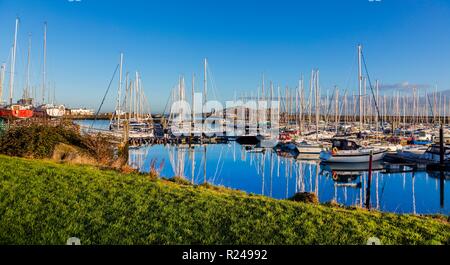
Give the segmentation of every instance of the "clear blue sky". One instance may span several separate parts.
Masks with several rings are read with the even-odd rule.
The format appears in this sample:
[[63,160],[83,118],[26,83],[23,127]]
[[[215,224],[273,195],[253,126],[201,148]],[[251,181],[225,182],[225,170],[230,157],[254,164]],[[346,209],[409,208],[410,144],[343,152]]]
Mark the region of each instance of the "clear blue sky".
[[[27,38],[29,31],[33,34],[32,62],[33,66],[32,82],[40,87],[42,62],[43,22],[48,21],[48,80],[56,85],[56,98],[71,107],[83,106],[93,108],[98,106],[122,51],[125,55],[125,69],[131,72],[137,70],[141,72],[146,93],[154,110],[159,111],[165,106],[171,88],[175,85],[180,74],[185,74],[189,85],[191,73],[196,73],[198,78],[197,87],[201,87],[202,67],[202,58],[208,58],[220,100],[231,99],[235,91],[253,91],[260,85],[261,75],[264,71],[267,80],[273,80],[277,85],[294,87],[302,73],[308,76],[312,68],[319,68],[321,73],[321,86],[323,90],[337,86],[356,90],[356,45],[362,42],[372,80],[378,77],[385,85],[403,83],[437,85],[441,91],[450,87],[450,0],[383,0],[377,3],[366,0],[312,0],[304,1],[200,0],[180,1],[84,0],[77,2],[66,0],[0,0],[0,61],[7,61],[13,38],[15,16],[20,16],[19,42],[15,97],[20,97],[25,77]],[[105,109],[112,110],[117,86],[115,81]]]

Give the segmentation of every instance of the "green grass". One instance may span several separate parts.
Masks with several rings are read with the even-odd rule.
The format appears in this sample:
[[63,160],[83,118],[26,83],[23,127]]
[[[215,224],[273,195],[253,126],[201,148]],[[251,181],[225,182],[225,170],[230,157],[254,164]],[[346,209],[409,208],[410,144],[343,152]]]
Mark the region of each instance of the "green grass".
[[365,244],[368,238],[374,236],[379,237],[383,244],[447,244],[450,236],[450,226],[447,220],[428,217],[379,213],[289,201],[282,201],[259,196],[251,196],[241,192],[214,187],[185,185],[160,179],[152,181],[147,175],[133,174],[127,175],[108,170],[100,170],[91,166],[74,166],[46,161],[0,156],[0,244],[64,244],[69,237],[80,237],[82,244]]

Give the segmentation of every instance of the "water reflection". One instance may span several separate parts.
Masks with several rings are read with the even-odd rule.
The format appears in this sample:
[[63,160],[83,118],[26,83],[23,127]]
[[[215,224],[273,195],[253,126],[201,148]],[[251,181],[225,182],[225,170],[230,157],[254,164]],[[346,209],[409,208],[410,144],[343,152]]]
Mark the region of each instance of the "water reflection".
[[243,146],[233,143],[218,145],[167,146],[159,145],[130,150],[130,165],[143,171],[149,171],[151,161],[166,162],[160,175],[167,176],[180,176],[198,184],[206,181],[215,185],[221,185],[235,189],[243,190],[250,193],[260,194],[280,199],[284,199],[292,196],[297,192],[312,192],[316,194],[321,202],[335,201],[340,204],[364,207],[368,198],[371,207],[382,211],[425,214],[436,213],[450,214],[449,196],[443,197],[450,192],[449,185],[443,185],[450,180],[448,172],[444,173],[445,177],[441,178],[439,173],[413,172],[411,168],[400,166],[394,166],[386,167],[382,162],[373,163],[373,170],[369,189],[367,163],[357,164],[322,165],[319,161],[297,159],[294,155],[270,149],[253,149],[248,146]]

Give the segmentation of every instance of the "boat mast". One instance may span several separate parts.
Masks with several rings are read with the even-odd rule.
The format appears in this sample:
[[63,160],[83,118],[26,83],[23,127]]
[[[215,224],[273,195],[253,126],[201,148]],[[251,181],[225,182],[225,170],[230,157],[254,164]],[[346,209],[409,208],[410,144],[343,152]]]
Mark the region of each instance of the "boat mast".
[[138,120],[138,107],[139,101],[138,96],[139,84],[139,80],[138,73],[136,70],[135,75],[135,83],[134,104],[133,109],[134,107],[134,114],[136,122],[140,122]]
[[202,106],[204,106],[205,103],[206,105],[207,97],[207,60],[205,57],[204,62],[204,81],[203,79],[204,87],[204,92],[203,90],[204,97]]
[[15,24],[15,28],[14,41],[12,51],[12,59],[10,77],[10,84],[9,99],[9,103],[12,104],[13,98],[14,79],[15,75],[15,70],[16,56],[17,42],[17,38],[19,22],[19,18],[17,16]]
[[273,83],[274,82],[270,81],[270,103],[269,101],[270,107],[270,115],[269,120],[270,118],[270,137],[273,138],[273,123],[272,123],[274,115],[273,110],[273,96],[274,92]]
[[335,131],[337,135],[338,131],[338,127],[339,121],[338,122],[339,108],[339,101],[338,103],[339,97],[339,90],[336,86],[335,90],[336,88],[335,105]]
[[360,131],[362,131],[363,127],[363,117],[362,112],[363,114],[362,103],[362,80],[362,66],[361,61],[362,47],[359,43],[358,48],[358,79],[359,97],[359,115]]
[[302,73],[301,77],[300,86],[300,133],[303,133],[304,115],[303,113],[304,103],[304,78]]
[[5,78],[6,65],[4,62],[1,66],[0,71],[0,104],[3,104],[3,86]]
[[363,89],[362,108],[363,124],[363,128],[366,125],[367,121],[367,78],[365,77],[363,77]]
[[319,70],[316,70],[315,79],[316,98],[316,141],[318,141],[319,136],[319,130],[320,106],[320,100],[319,81]]
[[195,115],[194,111],[195,101],[195,74],[193,74],[192,77],[192,89],[191,98],[192,102],[191,113],[191,123],[190,125],[191,137],[193,137],[192,131],[194,127],[194,121]]
[[25,89],[24,94],[24,98],[28,98],[31,97],[30,88],[30,69],[31,51],[31,33],[29,33],[28,48],[27,65],[27,73]]
[[119,131],[120,127],[120,123],[121,107],[121,96],[122,84],[123,66],[123,53],[120,53],[120,59],[119,78],[118,95],[116,112],[117,118],[117,128]]
[[[128,124],[129,124],[132,118],[132,113],[133,95],[133,82],[134,81],[130,80],[128,86],[128,102],[129,107],[128,116]],[[127,75],[128,77],[128,74]]]
[[[204,62],[204,98],[202,106],[204,106],[205,103],[206,105],[207,97],[207,60],[205,57]],[[204,165],[203,171],[204,183],[208,182],[207,181],[207,171],[206,173],[207,167],[207,149],[205,144],[204,147]],[[204,124],[204,120],[206,117],[206,112],[205,114],[203,110],[202,112],[204,115],[202,123]]]
[[[379,99],[379,80],[376,80],[376,99],[378,105]],[[375,118],[376,120],[376,132],[378,136],[379,125],[378,122],[379,122],[379,118],[377,114]],[[397,107],[398,105],[398,96],[397,98]]]
[[44,104],[45,100],[45,96],[46,78],[46,56],[47,34],[47,22],[44,22],[44,39],[43,54],[44,54],[43,61],[43,75],[42,92],[42,104]]
[[313,88],[314,74],[314,70],[311,71],[311,72],[309,92],[309,102],[308,107],[309,111],[308,116],[308,122],[309,130],[311,129],[312,117],[312,92]]

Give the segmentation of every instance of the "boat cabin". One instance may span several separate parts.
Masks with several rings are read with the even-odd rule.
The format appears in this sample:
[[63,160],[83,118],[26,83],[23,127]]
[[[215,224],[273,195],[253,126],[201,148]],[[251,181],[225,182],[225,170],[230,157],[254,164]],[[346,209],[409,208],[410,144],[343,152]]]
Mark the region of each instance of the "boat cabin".
[[336,148],[339,150],[356,150],[361,147],[355,142],[351,140],[347,139],[332,139],[332,148]]
[[[434,156],[439,157],[440,157],[440,149],[441,151],[440,145],[436,144],[434,144],[427,149],[425,153],[430,155],[434,157]],[[444,145],[444,159],[446,160],[450,159],[450,146],[446,145]]]

